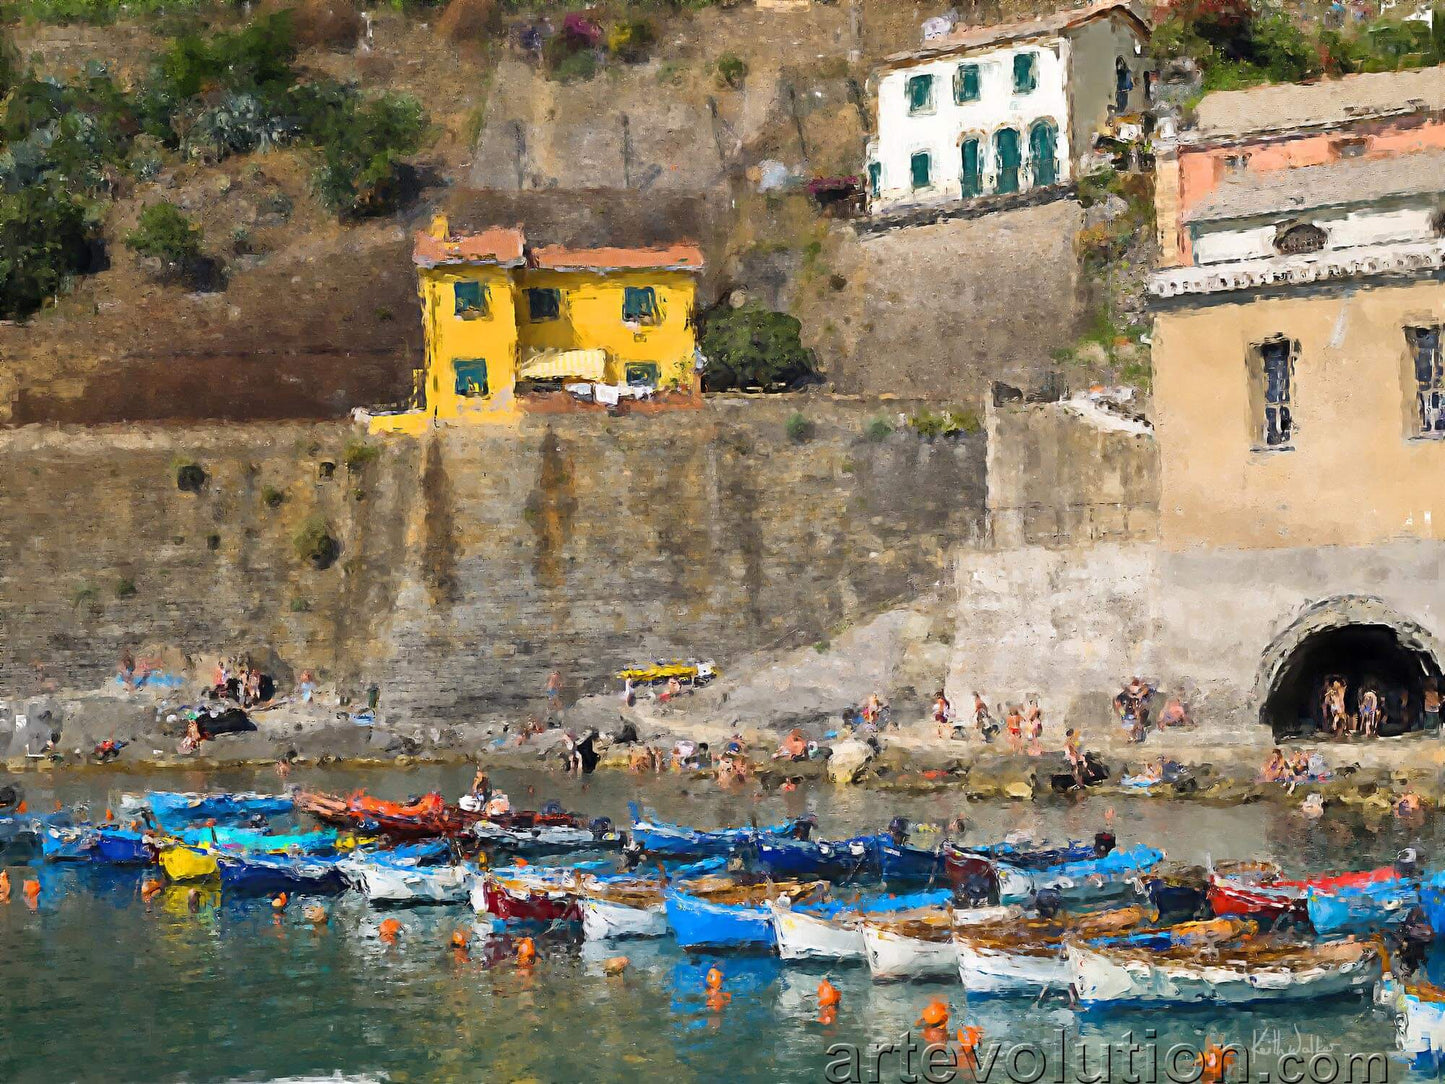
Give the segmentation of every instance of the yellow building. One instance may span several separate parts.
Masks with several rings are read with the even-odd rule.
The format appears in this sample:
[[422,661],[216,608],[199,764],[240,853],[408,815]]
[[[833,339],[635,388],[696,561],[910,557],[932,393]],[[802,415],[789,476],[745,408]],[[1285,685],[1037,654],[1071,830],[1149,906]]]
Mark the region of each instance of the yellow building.
[[1161,456],[1161,534],[1173,550],[1210,545],[1263,550],[1305,546],[1366,546],[1398,539],[1445,540],[1445,501],[1437,482],[1445,473],[1445,375],[1440,331],[1445,324],[1445,255],[1438,193],[1445,189],[1445,151],[1427,149],[1380,159],[1348,158],[1269,172],[1232,174],[1185,215],[1193,265],[1162,270],[1150,281],[1157,307],[1153,342],[1155,418]]
[[440,216],[415,239],[413,258],[418,270],[426,364],[420,380],[421,407],[403,412],[370,416],[371,431],[418,433],[431,426],[514,422],[527,411],[616,406],[628,402],[693,405],[698,391],[695,311],[697,279],[705,262],[699,249],[688,243],[659,248],[570,249],[552,245],[529,251],[520,228],[497,228],[460,236],[450,234],[446,220]]

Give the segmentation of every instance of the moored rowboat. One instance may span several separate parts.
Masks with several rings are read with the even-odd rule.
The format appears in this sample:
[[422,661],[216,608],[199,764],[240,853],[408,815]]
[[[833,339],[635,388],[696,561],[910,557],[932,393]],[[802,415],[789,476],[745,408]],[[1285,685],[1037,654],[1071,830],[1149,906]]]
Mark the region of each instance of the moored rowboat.
[[866,961],[866,947],[862,925],[865,917],[943,906],[951,899],[952,891],[947,889],[903,895],[877,895],[850,902],[839,902],[794,908],[784,900],[770,900],[768,904],[779,954],[785,960],[821,959]]
[[954,911],[945,907],[921,909],[904,914],[864,920],[863,927],[866,960],[874,980],[898,980],[929,977],[944,977],[956,973],[957,959],[952,939],[955,924],[998,922],[1018,918],[1023,912],[1016,906],[995,906]]

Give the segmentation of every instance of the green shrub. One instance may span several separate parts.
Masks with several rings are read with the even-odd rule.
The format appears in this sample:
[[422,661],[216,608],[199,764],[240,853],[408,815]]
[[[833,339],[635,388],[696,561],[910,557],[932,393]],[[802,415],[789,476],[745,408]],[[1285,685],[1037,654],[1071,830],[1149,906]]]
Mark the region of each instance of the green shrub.
[[380,448],[361,440],[350,440],[343,450],[343,461],[349,471],[356,472],[361,470],[380,456]]
[[655,39],[655,32],[651,22],[646,19],[630,19],[613,24],[607,35],[607,46],[609,53],[628,63],[638,63],[646,60]]
[[192,462],[185,462],[177,465],[176,470],[176,480],[177,488],[183,492],[199,493],[205,486],[208,480],[207,472],[199,464]]
[[893,426],[887,418],[880,416],[870,420],[865,427],[864,434],[869,442],[878,443],[887,439],[894,431]]
[[202,231],[173,203],[163,200],[145,207],[140,216],[136,228],[127,234],[125,240],[126,246],[142,256],[159,259],[168,270],[182,270],[201,256]]
[[920,436],[929,439],[941,437],[971,435],[980,432],[983,427],[982,420],[976,411],[955,407],[946,407],[940,413],[922,407],[908,418],[908,426]]
[[549,78],[563,83],[587,81],[594,77],[598,68],[596,53],[590,49],[569,53],[561,57],[554,63],[549,65],[547,70]]
[[794,412],[787,419],[785,423],[785,430],[789,439],[797,443],[805,442],[813,435],[814,429],[813,423],[800,412]]
[[734,89],[740,89],[743,85],[749,72],[748,65],[743,59],[732,53],[724,53],[718,59],[716,68],[718,79],[721,84]]
[[752,303],[736,308],[725,305],[717,309],[706,319],[700,347],[706,359],[703,376],[707,390],[725,390],[739,388],[758,388],[766,390],[799,385],[815,377],[817,369],[813,352],[801,345],[801,323],[789,314],[770,311]]
[[61,292],[71,278],[87,270],[90,264],[90,242],[95,230],[81,201],[52,186],[39,184],[11,193],[0,193],[0,318],[13,319],[31,314]]
[[402,203],[404,158],[420,149],[427,130],[427,118],[418,100],[407,95],[387,93],[360,104],[353,102],[322,123],[323,163],[313,180],[319,197],[331,209],[344,217],[372,216],[393,211]]
[[270,485],[265,485],[261,491],[261,499],[263,504],[269,508],[275,508],[280,506],[285,500],[285,496],[284,492]]
[[132,597],[137,594],[137,587],[133,580],[126,578],[122,578],[117,581],[114,588],[114,594],[117,599],[123,599]]
[[300,597],[294,597],[290,599],[289,608],[292,613],[304,613],[310,611],[311,605],[307,599]]
[[328,568],[335,562],[341,551],[340,543],[334,536],[329,525],[318,513],[307,518],[297,530],[293,537],[293,545],[298,558],[309,562],[320,571]]

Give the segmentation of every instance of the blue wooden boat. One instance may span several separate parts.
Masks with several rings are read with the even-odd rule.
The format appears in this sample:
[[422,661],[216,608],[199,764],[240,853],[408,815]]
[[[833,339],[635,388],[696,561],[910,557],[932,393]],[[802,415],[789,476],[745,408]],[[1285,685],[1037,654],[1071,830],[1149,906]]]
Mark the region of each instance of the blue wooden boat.
[[145,834],[138,831],[109,827],[98,828],[94,857],[100,863],[111,865],[149,865],[155,863],[155,852],[146,842]]
[[151,791],[146,793],[144,801],[160,824],[168,828],[179,828],[198,821],[213,820],[223,823],[249,820],[253,816],[274,816],[292,813],[294,806],[293,798],[285,795],[265,795],[247,792],[236,794],[225,793],[209,794]]
[[301,856],[258,854],[232,854],[220,852],[215,855],[223,888],[233,893],[245,895],[266,894],[283,891],[311,894],[332,894],[341,892],[346,885],[338,865],[341,856]]
[[178,838],[191,846],[209,846],[221,850],[248,853],[296,853],[321,854],[335,851],[338,833],[334,828],[303,833],[273,834],[265,829],[225,827],[188,828],[178,833]]
[[946,868],[944,856],[941,850],[931,850],[894,842],[890,837],[880,836],[876,846],[876,860],[881,878],[886,882],[903,883],[943,883],[946,879]]
[[1420,903],[1420,892],[1412,882],[1402,878],[1360,886],[1327,890],[1309,888],[1306,903],[1308,917],[1316,934],[1323,937],[1348,934],[1366,933],[1402,923],[1413,908]]
[[1421,906],[1436,936],[1445,935],[1445,870],[1429,876],[1420,886]]
[[776,943],[768,901],[784,894],[799,902],[821,889],[821,883],[801,885],[789,884],[730,885],[704,896],[686,890],[687,886],[667,889],[664,894],[665,911],[668,923],[679,946],[687,950],[718,949],[753,951],[774,951]]
[[797,826],[797,821],[756,830],[749,828],[734,828],[706,831],[658,820],[654,817],[644,817],[635,803],[628,803],[633,818],[632,833],[634,842],[648,854],[666,858],[700,858],[729,854],[746,844],[757,834],[772,836],[784,836],[793,834]]
[[759,835],[753,842],[753,859],[759,871],[777,879],[786,878],[820,879],[834,881],[852,881],[875,880],[879,879],[878,848],[883,842],[891,842],[890,836],[866,836],[837,841],[809,841]]
[[1138,845],[1110,852],[1102,857],[1066,862],[1040,870],[1023,869],[999,862],[1000,903],[1023,902],[1042,891],[1055,891],[1062,902],[1074,905],[1101,903],[1134,892],[1139,879],[1159,865],[1164,859],[1163,852],[1149,846]]
[[1061,846],[1037,848],[1031,845],[1005,842],[982,846],[959,848],[965,852],[1025,870],[1042,870],[1068,863],[1099,858],[1101,847],[1097,842],[1071,841]]
[[41,834],[42,855],[46,861],[90,861],[94,859],[99,836],[97,829],[90,825],[72,825],[46,824]]

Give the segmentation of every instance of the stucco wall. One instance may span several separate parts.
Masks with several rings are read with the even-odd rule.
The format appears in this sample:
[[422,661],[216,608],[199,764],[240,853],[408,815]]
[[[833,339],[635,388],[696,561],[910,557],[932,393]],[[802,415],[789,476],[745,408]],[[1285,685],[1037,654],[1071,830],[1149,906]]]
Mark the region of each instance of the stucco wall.
[[861,317],[855,348],[830,363],[829,377],[844,392],[888,392],[960,399],[980,398],[994,379],[1030,388],[1038,385],[1052,367],[1050,352],[1074,343],[1086,300],[1073,241],[1083,221],[1078,203],[1062,199],[1040,205],[863,236],[858,244]]
[[1126,112],[1146,109],[1144,74],[1149,65],[1146,57],[1137,48],[1141,41],[1132,23],[1118,14],[1109,18],[1092,21],[1076,29],[1070,36],[1069,74],[1070,140],[1076,156],[1082,156],[1092,148],[1094,136],[1108,119],[1115,104],[1116,78],[1116,59],[1124,59],[1134,79]]
[[[1445,443],[1415,438],[1413,369],[1402,327],[1445,321],[1445,287],[1435,281],[1257,299],[1250,303],[1168,308],[1157,315],[1154,339],[1154,409],[1162,460],[1161,537],[1172,548],[1206,545],[1271,548],[1322,545],[1359,545],[1401,537],[1441,539],[1445,505],[1438,482],[1445,467]],[[1291,397],[1296,430],[1291,449],[1260,451],[1259,404],[1251,399],[1252,345],[1280,333],[1299,343]]]
[[992,552],[961,550],[958,556],[958,620],[947,684],[952,701],[968,706],[975,688],[992,704],[1039,694],[1046,718],[1059,725],[1084,727],[1085,738],[1114,732],[1109,699],[1136,673],[1185,700],[1200,725],[1202,741],[1263,743],[1272,741],[1269,729],[1259,724],[1261,667],[1266,655],[1308,607],[1356,595],[1379,601],[1379,609],[1440,637],[1445,630],[1445,588],[1440,585],[1445,544],[1427,541],[1404,541],[1369,547],[1311,547],[1265,550],[1208,549],[1174,552],[1148,542],[1057,548],[1030,547]]
[[[45,684],[82,689],[108,682],[122,653],[255,653],[281,672],[312,668],[357,693],[370,680],[380,683],[384,710],[443,720],[536,708],[547,672],[558,665],[571,681],[596,683],[626,661],[694,653],[726,661],[751,648],[812,643],[851,619],[931,589],[946,576],[951,546],[979,531],[982,501],[982,439],[928,443],[903,432],[875,444],[862,435],[879,404],[804,400],[712,399],[704,410],[656,417],[527,419],[515,432],[450,431],[432,441],[371,437],[377,458],[350,472],[344,451],[356,430],[338,425],[6,432],[0,440],[0,691],[25,696]],[[312,516],[322,516],[343,548],[335,566],[320,571],[298,557],[292,537]],[[202,465],[209,478],[199,494],[177,490],[177,466]],[[791,412],[802,411],[816,426],[811,440],[794,443],[784,431]]]

